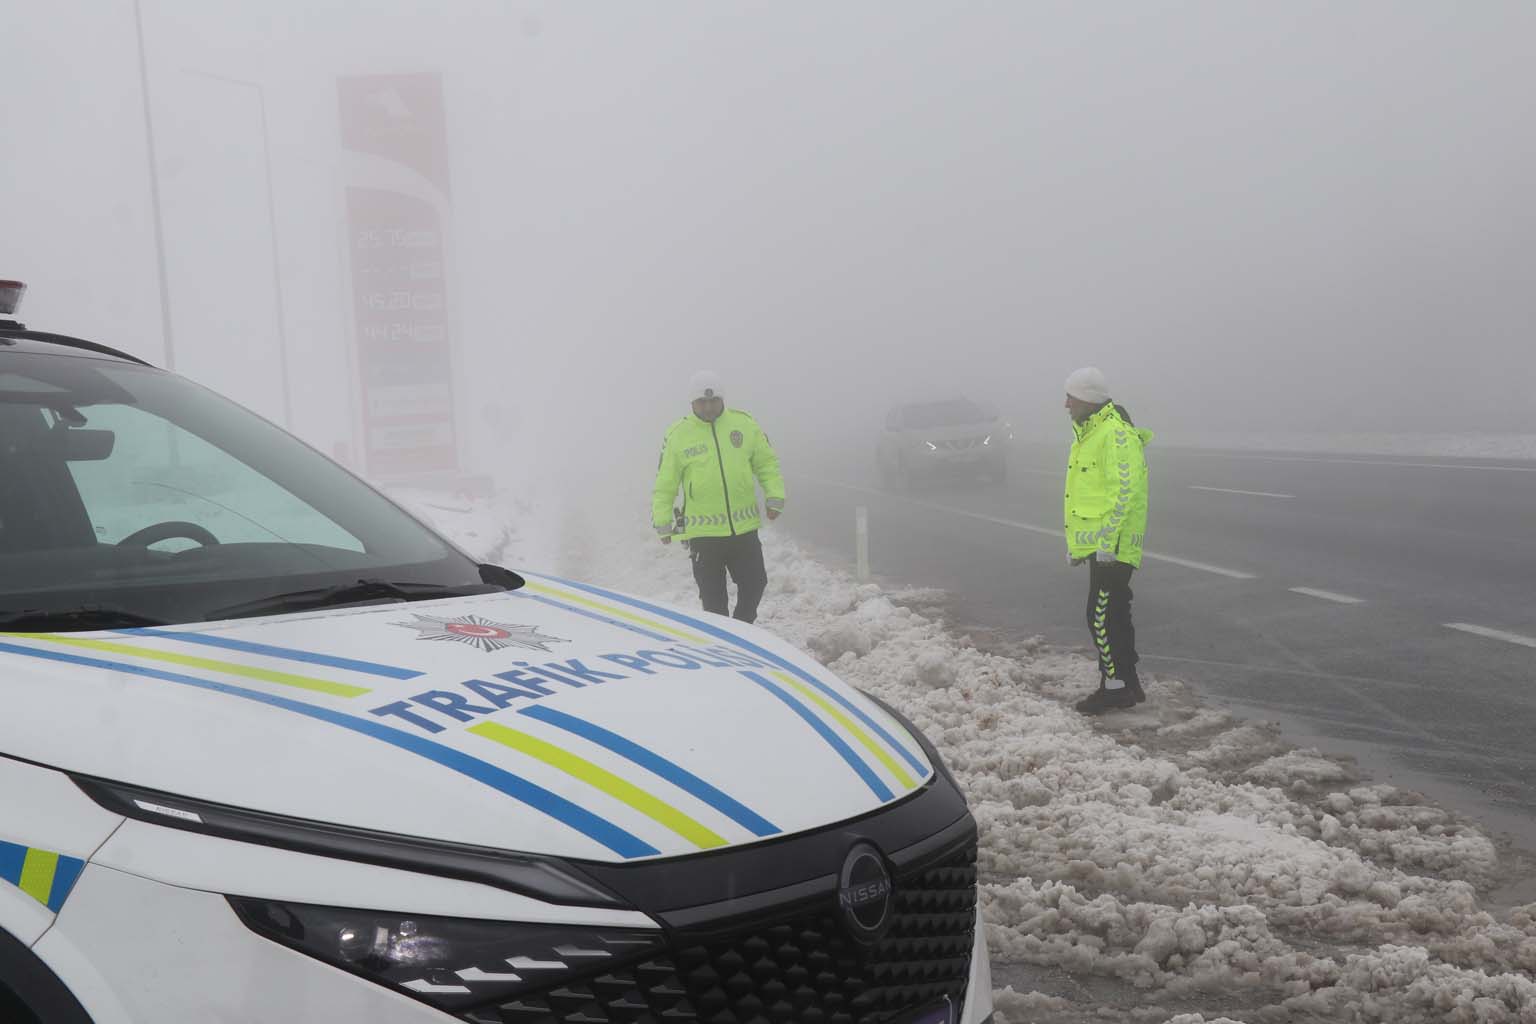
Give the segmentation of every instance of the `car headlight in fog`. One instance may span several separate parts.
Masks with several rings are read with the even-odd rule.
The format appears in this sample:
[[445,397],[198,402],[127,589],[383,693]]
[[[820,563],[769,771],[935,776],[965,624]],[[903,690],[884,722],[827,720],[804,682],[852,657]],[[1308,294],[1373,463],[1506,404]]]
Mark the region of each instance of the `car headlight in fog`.
[[930,451],[938,451],[938,446],[934,442],[930,441],[925,441],[924,443]]
[[982,444],[985,446],[990,446],[992,439],[991,435],[987,435],[983,440]]
[[592,973],[605,973],[663,947],[661,932],[632,929],[529,924],[394,913],[227,897],[243,924],[267,939],[452,1013],[503,1002],[526,992],[568,982]]

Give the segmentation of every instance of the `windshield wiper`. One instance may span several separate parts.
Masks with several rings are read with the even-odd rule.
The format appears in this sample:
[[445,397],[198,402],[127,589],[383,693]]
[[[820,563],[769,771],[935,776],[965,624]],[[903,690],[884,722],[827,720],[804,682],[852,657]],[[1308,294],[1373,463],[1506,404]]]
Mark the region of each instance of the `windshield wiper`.
[[76,607],[60,609],[42,609],[36,608],[13,611],[0,611],[0,632],[58,632],[150,627],[168,625],[167,621],[147,616],[125,609],[104,605],[87,604]]
[[336,586],[283,593],[209,611],[204,616],[206,622],[360,604],[425,600],[499,592],[507,588],[487,583],[453,586],[443,584],[400,582],[364,578]]

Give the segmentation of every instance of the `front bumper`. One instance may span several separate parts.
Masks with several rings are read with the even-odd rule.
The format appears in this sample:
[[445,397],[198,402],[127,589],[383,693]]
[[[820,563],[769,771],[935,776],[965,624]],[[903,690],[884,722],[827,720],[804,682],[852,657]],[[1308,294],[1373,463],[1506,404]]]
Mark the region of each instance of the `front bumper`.
[[873,947],[863,948],[846,935],[836,918],[836,902],[822,897],[760,911],[736,927],[675,930],[669,949],[642,962],[469,1018],[477,1024],[639,1024],[652,1021],[696,1022],[766,1020],[794,1024],[809,1020],[871,1022],[898,1019],[903,1012],[948,1001],[957,1008],[964,1007],[971,980],[977,928],[975,831],[971,825],[962,839],[896,875],[894,916],[889,930]]
[[972,446],[948,447],[942,445],[936,449],[922,448],[913,451],[906,457],[910,465],[932,469],[981,467],[993,465],[1006,459],[1002,445],[976,445]]
[[[638,1024],[762,1020],[791,1024],[817,1019],[858,1024],[882,1023],[916,1007],[954,1006],[953,1024],[981,1024],[991,1012],[990,972],[976,903],[976,827],[951,779],[942,771],[915,795],[866,817],[774,841],[707,854],[627,865],[575,864],[639,911],[602,911],[602,919],[622,914],[629,927],[660,926],[666,948],[563,977],[506,1001],[476,1002],[456,1017],[401,992],[315,959],[252,931],[235,915],[224,893],[407,912],[525,921],[552,920],[573,911],[484,886],[128,822],[85,870],[53,927],[34,948],[100,1024],[201,1020],[230,1022],[365,1020],[373,1024],[445,1024]],[[890,929],[870,947],[853,942],[839,917],[837,869],[852,846],[866,844],[883,850],[894,885]]]
[[[879,1021],[898,1009],[931,1003],[934,996],[957,994],[955,1024],[982,1024],[992,1012],[989,970],[980,916],[975,910],[954,918],[975,897],[937,890],[908,889],[901,922],[868,960],[863,961],[811,914],[705,945],[686,946],[658,959],[596,976],[500,1007],[485,1007],[462,1019],[479,1022],[614,1022],[733,1020],[758,1005],[769,1020],[799,1023],[799,1009],[815,1000],[841,1007],[819,1020]],[[221,895],[166,885],[113,869],[88,866],[62,916],[34,950],[63,979],[98,1024],[158,1024],[165,1021],[217,1020],[237,1024],[275,1021],[367,1021],[371,1024],[446,1024],[453,1016],[266,940],[244,927]],[[963,857],[927,870],[930,882],[974,883],[974,861]],[[874,995],[841,995],[878,970],[890,981]],[[951,918],[952,935],[965,934],[964,945],[922,933],[943,915]],[[924,949],[922,957],[903,960],[895,952],[901,947]]]

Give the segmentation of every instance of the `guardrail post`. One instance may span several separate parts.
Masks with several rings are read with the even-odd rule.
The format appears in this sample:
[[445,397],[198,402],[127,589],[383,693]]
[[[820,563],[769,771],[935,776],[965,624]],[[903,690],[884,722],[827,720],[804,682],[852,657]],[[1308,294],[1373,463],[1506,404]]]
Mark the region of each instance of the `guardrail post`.
[[857,580],[862,583],[869,581],[870,577],[868,542],[868,514],[866,506],[857,506],[855,518]]

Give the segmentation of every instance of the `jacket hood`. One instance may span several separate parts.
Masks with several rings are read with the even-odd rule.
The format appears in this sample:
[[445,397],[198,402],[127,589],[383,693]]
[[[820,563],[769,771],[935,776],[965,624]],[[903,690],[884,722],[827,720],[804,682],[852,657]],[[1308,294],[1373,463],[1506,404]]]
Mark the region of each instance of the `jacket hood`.
[[1084,439],[1103,425],[1111,421],[1120,423],[1137,435],[1143,446],[1151,442],[1155,435],[1151,430],[1134,427],[1128,420],[1124,418],[1114,403],[1110,402],[1082,422],[1073,421],[1072,425],[1075,437],[1079,440]]
[[0,719],[0,751],[51,767],[232,806],[394,833],[528,852],[614,862],[699,852],[800,832],[868,813],[915,792],[934,772],[918,741],[877,705],[793,648],[762,630],[706,614],[694,615],[579,583],[530,576],[526,588],[510,593],[143,630],[0,636],[8,709]]

